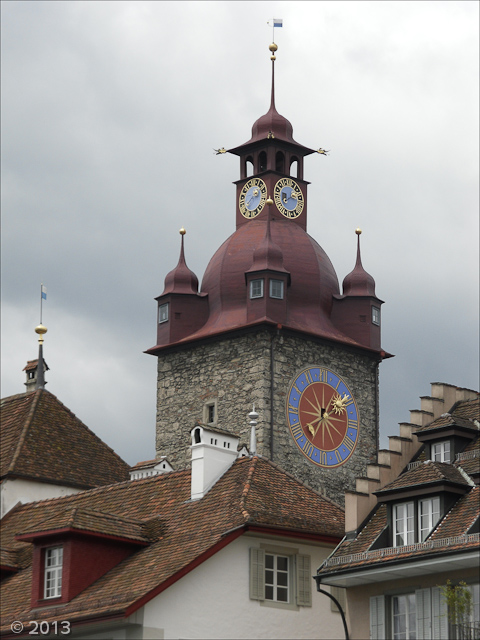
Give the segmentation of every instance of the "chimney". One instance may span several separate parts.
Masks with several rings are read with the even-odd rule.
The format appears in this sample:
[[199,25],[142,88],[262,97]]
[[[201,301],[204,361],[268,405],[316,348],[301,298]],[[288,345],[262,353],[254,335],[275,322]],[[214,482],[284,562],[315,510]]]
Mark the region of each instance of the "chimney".
[[[35,360],[27,361],[27,365],[23,370],[26,374],[26,382],[24,383],[26,387],[26,392],[31,392],[36,390],[37,386],[37,377],[38,363],[38,359]],[[50,370],[44,359],[43,361],[44,367],[44,372]]]
[[239,442],[239,437],[219,428],[205,425],[197,425],[191,430],[192,446],[191,444],[192,457],[191,480],[191,500],[201,499],[230,467],[238,456],[237,450]]

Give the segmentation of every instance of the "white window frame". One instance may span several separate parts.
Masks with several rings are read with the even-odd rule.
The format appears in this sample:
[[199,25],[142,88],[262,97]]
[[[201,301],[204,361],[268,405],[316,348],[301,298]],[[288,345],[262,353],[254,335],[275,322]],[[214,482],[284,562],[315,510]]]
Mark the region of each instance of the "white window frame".
[[449,463],[451,462],[450,451],[450,440],[439,442],[431,445],[431,460],[438,462]]
[[55,547],[50,547],[45,549],[44,562],[44,598],[47,599],[61,597],[62,591],[63,552],[63,546],[57,546]]
[[428,536],[440,519],[440,498],[436,496],[419,500],[418,505],[418,542],[423,542]]
[[159,324],[167,322],[169,319],[169,303],[163,303],[165,304],[160,304],[158,308],[158,322]]
[[269,284],[269,292],[270,298],[277,299],[284,299],[284,281],[276,279],[270,279]]
[[393,547],[410,545],[415,543],[415,502],[410,502],[393,505],[392,513],[393,533]]
[[372,324],[377,325],[375,326],[380,326],[380,308],[375,306],[371,306],[371,312]]
[[265,555],[265,600],[286,604],[290,602],[291,578],[291,558],[287,555],[270,553],[266,552]]
[[250,298],[253,299],[262,298],[264,295],[264,279],[263,278],[259,279],[255,279],[250,281]]

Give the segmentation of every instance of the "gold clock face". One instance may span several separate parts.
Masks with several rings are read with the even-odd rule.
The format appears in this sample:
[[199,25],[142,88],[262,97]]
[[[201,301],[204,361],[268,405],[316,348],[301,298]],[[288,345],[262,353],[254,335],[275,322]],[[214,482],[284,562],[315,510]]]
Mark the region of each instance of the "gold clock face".
[[276,184],[274,190],[274,198],[277,208],[281,214],[288,218],[296,218],[302,213],[304,205],[304,196],[298,184],[292,178],[281,178]]
[[239,208],[242,215],[246,218],[253,218],[259,215],[264,207],[267,197],[267,187],[263,180],[259,178],[252,178],[246,182],[241,190],[239,198]]

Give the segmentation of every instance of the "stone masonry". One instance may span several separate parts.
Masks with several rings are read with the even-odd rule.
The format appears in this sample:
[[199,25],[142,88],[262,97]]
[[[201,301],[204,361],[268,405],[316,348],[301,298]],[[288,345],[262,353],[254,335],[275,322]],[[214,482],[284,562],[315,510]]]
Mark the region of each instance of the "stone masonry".
[[[378,445],[378,360],[376,354],[350,348],[264,325],[253,331],[234,334],[167,350],[158,355],[158,373],[156,451],[157,458],[165,456],[175,469],[186,468],[190,462],[190,431],[197,422],[206,422],[205,405],[216,404],[215,424],[240,436],[240,444],[249,446],[250,428],[248,418],[253,402],[259,415],[257,429],[257,454],[271,459],[285,470],[318,491],[323,493],[339,504],[343,504],[345,491],[355,489],[355,478],[366,474],[367,465],[376,462]],[[299,371],[308,366],[320,366],[329,368],[343,378],[353,393],[358,407],[360,430],[359,441],[353,454],[345,464],[335,469],[324,469],[307,460],[298,449],[290,433],[286,418],[286,401],[290,383]],[[271,411],[271,398],[272,366],[273,370],[273,421]]]

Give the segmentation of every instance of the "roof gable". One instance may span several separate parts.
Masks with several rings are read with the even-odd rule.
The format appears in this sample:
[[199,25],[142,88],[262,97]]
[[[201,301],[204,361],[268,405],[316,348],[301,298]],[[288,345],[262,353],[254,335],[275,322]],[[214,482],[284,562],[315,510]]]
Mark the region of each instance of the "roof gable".
[[84,424],[51,393],[43,389],[39,389],[34,392],[13,396],[2,400],[1,471],[2,476],[16,476],[63,485],[85,488],[110,484],[128,478],[128,465]]

